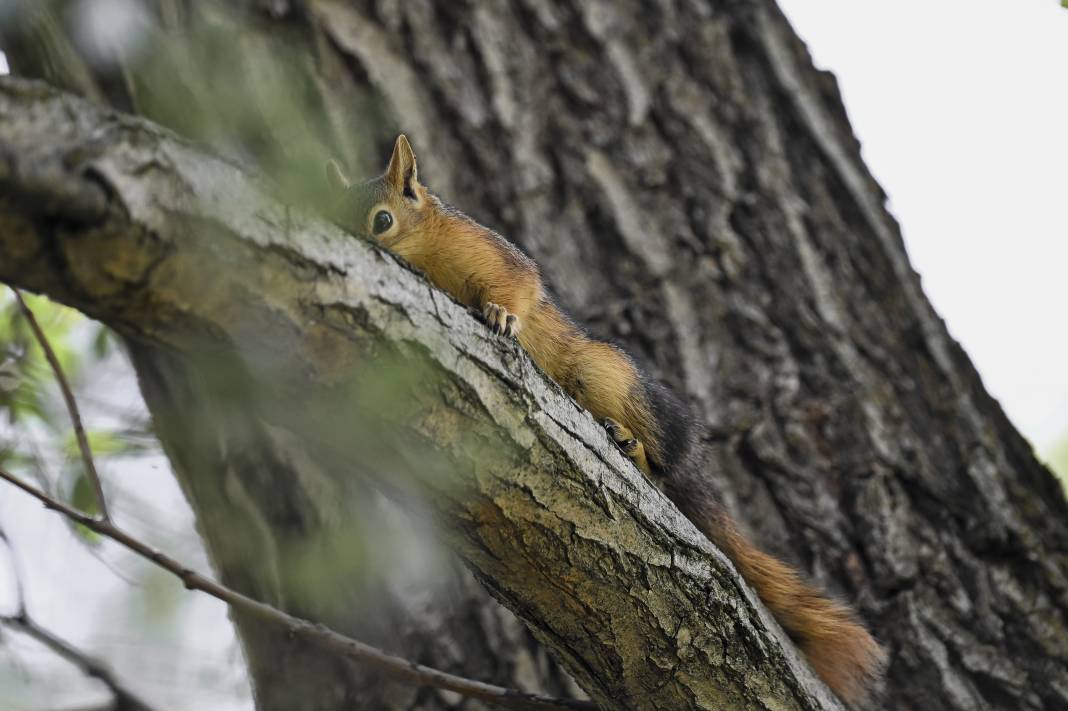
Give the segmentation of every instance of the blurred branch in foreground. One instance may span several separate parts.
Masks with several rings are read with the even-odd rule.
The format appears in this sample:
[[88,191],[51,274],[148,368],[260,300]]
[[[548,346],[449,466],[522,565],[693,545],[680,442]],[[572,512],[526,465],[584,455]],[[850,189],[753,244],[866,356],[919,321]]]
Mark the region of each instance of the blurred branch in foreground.
[[[196,572],[115,526],[107,514],[106,502],[75,398],[47,337],[17,289],[12,288],[21,308],[52,368],[62,391],[78,439],[83,460],[96,492],[99,518],[82,513],[0,468],[0,476],[36,498],[46,506],[94,532],[112,539],[149,561],[177,576],[187,589],[201,591],[272,624],[276,624],[326,650],[360,663],[371,665],[387,675],[410,683],[444,689],[503,708],[530,711],[550,709],[576,709],[588,711],[597,708],[593,703],[541,696],[465,679],[400,658],[339,634],[322,625],[297,618],[234,591]],[[107,685],[124,708],[133,711],[149,711],[149,707],[123,688],[103,664],[81,652],[35,623],[27,611],[17,570],[15,576],[18,593],[18,610],[14,615],[0,616],[0,622],[23,631]],[[0,540],[8,541],[0,529]]]

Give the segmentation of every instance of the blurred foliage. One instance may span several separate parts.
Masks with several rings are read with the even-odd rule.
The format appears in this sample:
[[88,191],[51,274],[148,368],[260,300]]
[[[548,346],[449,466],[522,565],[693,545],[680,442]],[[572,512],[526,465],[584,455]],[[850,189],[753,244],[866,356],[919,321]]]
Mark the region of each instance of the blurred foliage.
[[[51,369],[10,291],[5,291],[0,298],[0,407],[11,426],[31,421],[36,421],[54,428],[56,418],[48,411],[45,384],[53,379]],[[44,298],[26,294],[24,298],[46,334],[65,373],[73,380],[78,376],[82,360],[70,346],[70,335],[76,323],[82,318],[76,311],[56,305]]]
[[[328,51],[317,57],[293,48],[326,41],[303,24],[261,26],[239,17],[242,4],[166,2],[137,0],[0,0],[0,40],[18,74],[22,65],[36,67],[53,84],[130,113],[140,114],[257,172],[263,184],[287,204],[327,209],[324,169],[327,158],[340,159],[354,178],[381,170],[384,152],[386,106],[371,92],[340,84],[322,92],[322,83],[350,81]],[[82,410],[92,449],[109,491],[109,502],[120,520],[169,550],[195,537],[191,525],[173,526],[178,505],[151,508],[160,488],[148,470],[120,483],[114,460],[160,448],[147,425],[107,413],[98,403],[105,365],[117,356],[116,339],[108,329],[45,299],[30,297],[31,306],[60,358]],[[0,461],[20,476],[36,477],[43,487],[86,513],[96,513],[96,504],[54,376],[10,296],[0,284]],[[406,522],[388,529],[368,510],[355,524],[340,516],[338,530],[321,539],[292,541],[279,548],[298,576],[288,595],[353,599],[353,580],[373,589],[377,580],[366,580],[378,569],[383,577],[401,568],[424,571],[430,563]],[[133,580],[135,589],[107,598],[128,616],[124,629],[137,631],[137,638],[156,637],[174,651],[166,667],[183,667],[182,649],[175,641],[197,631],[195,621],[175,616],[184,593],[179,583],[151,568],[132,575],[124,564],[115,571]],[[342,412],[358,412],[350,418],[335,417],[320,443],[347,442],[358,429],[351,420],[364,414],[377,424],[388,414],[402,421],[417,414],[401,410],[404,389],[420,391],[425,382],[400,368],[378,370],[357,394],[338,392]],[[241,363],[212,362],[203,385],[217,396],[205,418],[244,420],[258,403]],[[261,540],[236,536],[226,544],[246,556],[265,555]],[[388,431],[366,428],[369,456],[386,447]],[[102,607],[92,596],[93,583],[85,581],[74,588],[87,611]],[[94,533],[73,527],[80,543],[97,544]],[[289,386],[285,363],[280,363],[275,389]],[[187,700],[163,708],[205,708]],[[7,703],[0,667],[0,711]],[[109,557],[107,547],[91,552],[102,560]],[[115,623],[110,619],[101,634],[114,634]],[[241,694],[247,696],[247,684],[241,675]]]
[[126,613],[129,617],[130,625],[139,630],[148,638],[154,638],[162,641],[173,637],[179,631],[174,628],[180,623],[178,616],[186,591],[180,581],[167,571],[152,565],[139,565],[136,581],[139,590],[136,595],[131,596],[131,604]]
[[256,170],[285,202],[318,210],[329,209],[324,167],[329,158],[339,159],[356,177],[380,170],[389,122],[389,110],[375,93],[354,85],[345,69],[329,54],[292,50],[325,41],[300,22],[265,27],[249,21],[240,3],[154,3],[143,0],[0,0],[0,41],[8,49],[14,72],[47,76],[50,83],[147,118]]
[[1047,453],[1045,458],[1049,466],[1062,482],[1066,489],[1068,489],[1068,431],[1061,438]]
[[[98,513],[98,506],[84,467],[72,425],[52,369],[10,290],[5,289],[0,294],[0,431],[0,463],[24,475],[30,475],[78,509],[91,514]],[[23,294],[24,299],[41,327],[77,397],[92,366],[107,360],[115,353],[115,338],[106,327],[85,317],[78,312],[39,296]],[[85,422],[86,433],[98,465],[116,457],[136,455],[155,449],[154,441],[139,423],[129,422],[110,429],[92,429],[92,422]],[[97,542],[97,536],[86,529],[75,527],[79,537],[88,542]]]
[[[10,528],[22,527],[19,552],[30,591],[48,583],[61,594],[32,597],[29,602],[38,620],[63,637],[94,654],[146,683],[161,708],[252,708],[241,655],[224,650],[237,648],[231,629],[218,614],[210,624],[174,576],[115,547],[104,546],[104,538],[63,517],[45,514],[48,525],[65,526],[73,535],[56,537],[27,526],[26,512],[36,507],[30,499],[11,493]],[[129,365],[112,331],[65,306],[24,293],[26,300],[62,364],[76,398],[96,464],[108,486],[109,500],[125,527],[162,548],[183,547],[200,551],[193,528],[181,518],[181,493],[160,483],[170,475],[161,468],[160,447],[148,424]],[[100,512],[54,372],[10,291],[0,283],[0,465],[22,477],[33,478],[50,493],[88,514]],[[107,690],[31,638],[0,628],[0,709],[113,708]],[[76,605],[84,620],[74,623],[55,610]],[[222,705],[190,702],[206,697],[224,701]],[[200,556],[190,557],[197,568],[206,565]],[[119,462],[124,457],[138,457],[137,462]],[[9,494],[0,483],[0,499]],[[9,571],[0,568],[0,582]],[[127,584],[115,586],[116,576]],[[196,619],[185,617],[193,609]]]
[[[324,192],[326,152],[318,137],[327,134],[324,126],[309,125],[313,118],[323,116],[322,108],[314,104],[315,94],[307,90],[314,76],[289,62],[268,61],[280,55],[282,48],[246,35],[235,43],[234,29],[220,25],[197,25],[179,47],[166,34],[157,37],[159,50],[147,54],[134,66],[133,80],[138,84],[139,110],[184,135],[197,137],[255,166],[273,181],[290,202],[314,205]],[[189,82],[190,71],[198,78]]]

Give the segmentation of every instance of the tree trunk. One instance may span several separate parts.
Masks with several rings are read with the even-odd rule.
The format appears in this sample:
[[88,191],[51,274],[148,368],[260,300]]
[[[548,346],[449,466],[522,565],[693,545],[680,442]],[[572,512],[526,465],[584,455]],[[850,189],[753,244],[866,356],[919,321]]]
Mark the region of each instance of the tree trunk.
[[[863,166],[832,77],[817,70],[775,6],[765,0],[704,2],[408,3],[246,1],[231,14],[218,2],[152,4],[150,56],[131,54],[110,65],[93,65],[53,11],[32,11],[0,39],[14,70],[145,115],[263,167],[293,201],[315,200],[308,173],[334,152],[357,174],[378,172],[398,129],[411,137],[425,183],[535,256],[561,303],[599,337],[617,340],[693,403],[706,421],[715,474],[708,483],[762,542],[856,605],[892,653],[884,697],[889,708],[1054,709],[1068,707],[1068,507],[1060,488],[1005,417],[922,293],[880,189]],[[234,418],[197,424],[175,414],[174,403],[219,404],[220,392],[195,366],[146,340],[134,348],[145,394],[222,576],[274,602],[262,572],[228,540],[227,525],[279,539],[318,527],[320,513],[270,495],[275,487],[309,474],[306,458],[271,427]],[[509,617],[459,575],[460,597],[439,592],[420,616],[394,598],[377,620],[405,620],[404,648],[424,661],[491,681],[564,694],[568,682]],[[284,663],[371,707],[406,708],[414,702],[341,668],[297,658]],[[292,679],[255,650],[273,647],[242,629],[262,707]],[[424,695],[421,708],[445,708],[450,701]],[[215,473],[245,484],[239,494]]]

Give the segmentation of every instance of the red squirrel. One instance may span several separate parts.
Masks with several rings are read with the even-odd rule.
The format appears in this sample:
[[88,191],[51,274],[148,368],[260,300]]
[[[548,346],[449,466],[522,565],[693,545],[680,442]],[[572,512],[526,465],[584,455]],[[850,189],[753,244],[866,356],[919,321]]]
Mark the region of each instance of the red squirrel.
[[342,193],[336,218],[345,229],[370,237],[426,274],[431,282],[477,312],[495,333],[516,338],[539,367],[603,425],[614,442],[639,469],[657,483],[688,518],[728,556],[792,639],[797,643],[818,675],[841,699],[851,704],[863,704],[885,665],[886,653],[862,624],[854,611],[805,581],[799,572],[749,542],[710,492],[700,466],[696,427],[685,406],[666,388],[644,376],[624,350],[593,339],[558,308],[544,288],[537,264],[503,237],[440,200],[419,182],[415,156],[405,135],[399,135],[385,174],[375,179],[353,185],[334,161],[327,166],[330,179]]

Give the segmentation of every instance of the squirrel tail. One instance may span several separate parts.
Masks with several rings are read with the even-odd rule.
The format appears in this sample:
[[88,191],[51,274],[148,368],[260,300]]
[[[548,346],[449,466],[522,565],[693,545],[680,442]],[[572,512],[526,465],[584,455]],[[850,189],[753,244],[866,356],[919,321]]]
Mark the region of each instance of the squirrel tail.
[[716,518],[713,540],[734,563],[745,580],[753,587],[780,624],[798,645],[815,671],[834,693],[848,704],[862,706],[868,701],[871,688],[881,674],[886,661],[886,654],[850,608],[830,598],[822,591],[805,582],[794,568],[759,549],[744,537],[725,513],[720,511]]
[[668,485],[684,496],[671,497],[702,532],[730,558],[748,584],[752,586],[779,623],[800,648],[817,674],[840,699],[852,706],[861,707],[869,702],[872,688],[881,675],[886,663],[886,653],[862,624],[853,610],[829,597],[822,591],[805,582],[799,572],[782,561],[762,551],[744,537],[732,519],[704,488],[682,492]]

